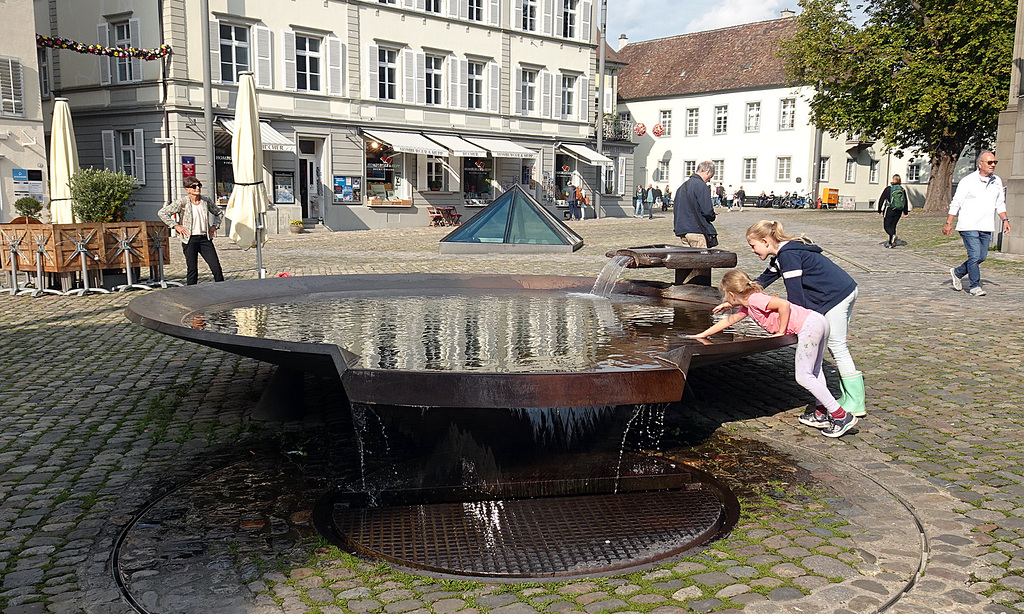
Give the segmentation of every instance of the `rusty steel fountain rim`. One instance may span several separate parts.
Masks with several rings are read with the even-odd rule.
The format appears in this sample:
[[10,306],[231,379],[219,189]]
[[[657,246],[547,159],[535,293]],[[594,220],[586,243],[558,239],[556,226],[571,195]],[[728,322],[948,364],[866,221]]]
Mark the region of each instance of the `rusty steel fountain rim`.
[[[185,324],[195,315],[218,309],[296,298],[313,299],[346,292],[453,290],[550,290],[589,292],[594,282],[592,278],[564,276],[480,274],[357,274],[353,275],[306,276],[253,280],[241,280],[168,289],[135,298],[124,310],[130,321],[170,336],[277,365],[289,370],[340,376],[349,402],[424,407],[498,407],[505,408],[606,406],[679,401],[685,382],[685,374],[689,367],[782,346],[792,342],[791,338],[741,338],[725,344],[703,345],[696,342],[683,343],[665,354],[663,368],[582,370],[574,372],[488,372],[376,370],[351,367],[357,356],[334,344],[299,342],[237,335],[194,328]],[[627,280],[616,287],[626,294],[649,294],[649,288]]]

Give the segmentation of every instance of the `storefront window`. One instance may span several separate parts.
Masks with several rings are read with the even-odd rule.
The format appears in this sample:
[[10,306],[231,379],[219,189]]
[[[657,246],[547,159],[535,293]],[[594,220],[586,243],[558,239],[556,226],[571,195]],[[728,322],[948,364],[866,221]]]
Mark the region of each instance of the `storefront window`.
[[366,146],[366,197],[387,200],[395,198],[395,177],[396,163],[400,158],[400,154],[395,153],[389,145],[378,141],[368,140]]
[[556,170],[555,174],[556,194],[555,198],[560,201],[566,199],[566,185],[572,183],[573,173],[572,169],[574,161],[571,157],[564,155],[556,155]]
[[462,183],[465,199],[469,201],[489,202],[493,195],[493,160],[488,158],[465,157],[463,161]]
[[226,206],[234,185],[233,178],[233,170],[230,152],[230,148],[216,148],[215,153],[216,195],[216,199],[217,203]]

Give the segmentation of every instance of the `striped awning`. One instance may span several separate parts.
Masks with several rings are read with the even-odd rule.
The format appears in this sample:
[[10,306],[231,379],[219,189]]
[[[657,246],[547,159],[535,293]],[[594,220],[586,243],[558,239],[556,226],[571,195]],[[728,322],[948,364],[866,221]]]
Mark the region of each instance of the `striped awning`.
[[[286,137],[271,126],[269,122],[264,122],[260,121],[260,128],[262,149],[266,151],[287,151],[296,152],[296,146],[294,142]],[[233,136],[235,131],[235,120],[232,118],[220,118],[219,123],[227,132]]]
[[458,136],[427,133],[425,136],[431,140],[436,142],[449,150],[453,156],[462,157],[483,157],[487,156],[488,152],[482,148],[472,144]]
[[467,137],[466,140],[488,151],[492,157],[517,158],[535,158],[538,153],[516,144],[509,140],[505,139],[498,139]]
[[418,133],[375,130],[364,130],[364,134],[369,137],[388,144],[397,152],[442,156],[447,156],[449,151]]
[[592,149],[584,145],[563,143],[558,146],[563,152],[588,164],[593,165],[609,165],[613,163],[611,159]]

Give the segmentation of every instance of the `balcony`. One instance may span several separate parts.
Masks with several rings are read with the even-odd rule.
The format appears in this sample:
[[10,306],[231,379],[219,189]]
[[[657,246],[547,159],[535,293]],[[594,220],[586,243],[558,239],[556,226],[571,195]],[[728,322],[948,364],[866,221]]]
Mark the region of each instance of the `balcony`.
[[607,141],[632,141],[634,134],[633,130],[635,125],[633,121],[622,120],[612,117],[605,117],[603,121],[603,138]]

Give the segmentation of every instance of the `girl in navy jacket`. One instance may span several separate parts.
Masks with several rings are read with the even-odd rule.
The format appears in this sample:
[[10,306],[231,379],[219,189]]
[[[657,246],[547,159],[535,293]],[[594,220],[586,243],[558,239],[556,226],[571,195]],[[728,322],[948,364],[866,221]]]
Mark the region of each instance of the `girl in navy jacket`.
[[746,239],[752,250],[763,260],[769,259],[769,266],[755,281],[765,288],[781,277],[784,281],[789,301],[824,315],[830,326],[828,348],[840,373],[842,394],[839,400],[843,408],[857,416],[866,415],[863,374],[857,370],[847,345],[847,333],[857,295],[857,285],[851,276],[822,253],[822,249],[803,237],[786,236],[781,222],[762,220],[748,227]]

